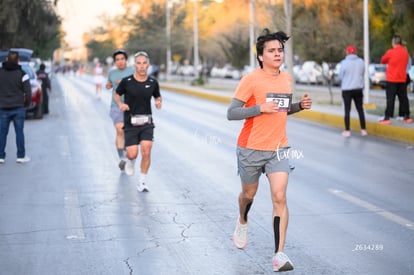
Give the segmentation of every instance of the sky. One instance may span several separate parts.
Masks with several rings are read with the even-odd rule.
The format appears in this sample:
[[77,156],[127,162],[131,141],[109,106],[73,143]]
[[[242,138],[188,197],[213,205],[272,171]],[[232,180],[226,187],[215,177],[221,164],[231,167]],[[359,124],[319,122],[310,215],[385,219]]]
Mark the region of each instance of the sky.
[[112,16],[123,12],[122,4],[122,0],[58,0],[57,8],[58,12],[62,19],[63,28],[66,33],[65,40],[73,47],[78,47],[82,46],[82,37],[83,33],[87,32],[93,28],[98,26],[100,22],[98,18],[100,14],[107,14]]

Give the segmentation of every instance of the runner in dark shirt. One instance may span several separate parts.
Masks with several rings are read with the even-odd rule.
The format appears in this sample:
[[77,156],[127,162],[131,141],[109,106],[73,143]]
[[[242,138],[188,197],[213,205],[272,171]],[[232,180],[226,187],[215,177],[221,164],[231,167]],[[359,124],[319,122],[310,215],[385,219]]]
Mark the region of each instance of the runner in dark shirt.
[[[148,54],[142,51],[135,54],[135,70],[134,74],[122,79],[114,94],[114,98],[120,109],[124,114],[124,129],[126,153],[128,160],[125,167],[125,172],[128,176],[134,174],[135,161],[138,155],[140,144],[141,150],[141,171],[140,180],[138,186],[138,191],[143,192],[148,190],[146,183],[146,178],[150,165],[151,150],[153,142],[153,136],[154,126],[151,107],[151,97],[155,98],[155,107],[159,110],[162,106],[162,101],[158,81],[148,76],[147,72],[150,62]],[[120,98],[124,94],[124,103]]]

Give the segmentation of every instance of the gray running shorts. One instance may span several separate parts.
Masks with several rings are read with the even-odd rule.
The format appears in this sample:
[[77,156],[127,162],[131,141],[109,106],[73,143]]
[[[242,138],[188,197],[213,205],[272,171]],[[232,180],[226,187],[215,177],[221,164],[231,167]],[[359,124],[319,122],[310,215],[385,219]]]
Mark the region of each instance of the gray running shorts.
[[290,172],[289,159],[285,157],[284,151],[288,150],[288,148],[279,148],[279,151],[265,151],[255,150],[237,147],[237,151],[238,173],[240,176],[242,183],[248,184],[252,184],[258,181],[262,173],[268,174],[276,172]]
[[111,105],[110,109],[110,113],[109,114],[114,124],[121,122],[123,123],[124,121],[124,113],[120,110],[118,106],[114,105]]
[[124,128],[125,146],[126,147],[134,145],[139,145],[142,140],[146,140],[153,141],[154,135],[154,124],[146,124],[148,125],[126,127]]

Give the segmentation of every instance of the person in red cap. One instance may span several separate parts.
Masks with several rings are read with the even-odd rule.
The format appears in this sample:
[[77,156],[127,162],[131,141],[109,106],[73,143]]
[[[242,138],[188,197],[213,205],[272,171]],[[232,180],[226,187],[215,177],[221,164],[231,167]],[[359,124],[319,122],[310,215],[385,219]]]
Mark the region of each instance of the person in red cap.
[[357,51],[355,46],[351,45],[346,48],[347,56],[341,62],[339,77],[341,81],[342,99],[343,97],[345,115],[344,117],[345,129],[342,134],[344,137],[348,137],[351,135],[350,128],[350,113],[352,100],[354,100],[356,108],[358,112],[360,122],[361,132],[362,137],[367,135],[366,126],[365,116],[363,108],[363,98],[364,78],[365,66],[364,62],[361,58],[356,55]]
[[397,35],[392,38],[392,48],[386,51],[386,53],[382,56],[381,61],[382,64],[388,64],[386,72],[386,105],[385,116],[379,120],[379,124],[391,124],[391,119],[394,115],[395,96],[398,96],[400,107],[400,113],[403,117],[403,122],[407,123],[411,123],[412,119],[410,116],[410,111],[409,102],[406,90],[406,82],[407,78],[406,71],[407,65],[409,61],[409,55],[407,49],[402,46],[402,38]]
[[347,54],[356,54],[356,47],[352,45],[349,45],[346,50]]

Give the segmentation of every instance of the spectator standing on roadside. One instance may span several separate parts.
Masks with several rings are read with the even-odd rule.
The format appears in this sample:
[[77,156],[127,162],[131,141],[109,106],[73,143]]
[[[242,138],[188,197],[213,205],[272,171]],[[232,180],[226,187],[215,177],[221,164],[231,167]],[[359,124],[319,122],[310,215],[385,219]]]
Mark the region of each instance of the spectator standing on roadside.
[[10,122],[13,122],[15,131],[17,151],[17,157],[16,162],[21,163],[30,161],[30,158],[26,156],[25,147],[24,129],[25,115],[26,117],[25,107],[29,106],[31,99],[31,88],[29,76],[24,72],[19,64],[19,56],[18,52],[10,51],[5,62],[4,61],[1,69],[0,67],[0,164],[4,163],[6,155],[5,150]]
[[[108,76],[108,80],[106,84],[106,89],[112,89],[113,94],[123,78],[132,75],[134,72],[134,68],[130,67],[127,67],[127,62],[128,56],[125,51],[120,49],[121,50],[117,50],[113,53],[113,57],[115,68],[109,71]],[[124,115],[115,101],[114,97],[112,97],[109,114],[114,124],[116,132],[116,138],[115,143],[120,162],[118,165],[122,172],[125,168],[126,161],[125,156],[124,133],[123,131],[124,123]],[[123,95],[121,99],[122,103],[124,100]]]
[[[151,98],[154,97],[155,101],[155,107],[159,110],[162,106],[162,101],[158,81],[148,75],[147,71],[150,64],[149,56],[146,52],[140,51],[135,54],[135,72],[131,75],[121,80],[114,94],[114,98],[121,111],[124,112],[124,130],[126,154],[128,159],[125,168],[126,175],[133,175],[135,167],[135,162],[140,148],[141,152],[141,172],[138,186],[137,188],[139,192],[143,192],[148,191],[146,180],[147,174],[149,170],[151,161],[151,151],[153,143],[154,133],[154,126],[151,105]],[[120,96],[124,96],[124,101],[123,103]]]
[[387,82],[386,85],[386,105],[385,116],[379,120],[379,124],[391,124],[391,119],[394,115],[395,96],[398,96],[400,107],[399,115],[403,116],[403,123],[411,123],[412,119],[410,116],[410,110],[407,92],[407,75],[406,71],[409,60],[409,55],[407,49],[402,46],[402,38],[396,34],[392,39],[392,48],[386,51],[386,52],[381,59],[381,63],[387,64],[386,77]]
[[341,87],[345,113],[344,117],[345,129],[342,133],[343,137],[348,137],[351,135],[350,128],[350,114],[352,99],[354,102],[358,112],[362,136],[367,136],[365,116],[363,106],[363,91],[364,83],[365,65],[363,59],[357,56],[357,50],[355,46],[351,45],[346,48],[346,57],[341,62],[339,77],[341,81]]
[[266,173],[270,187],[273,206],[272,221],[274,235],[275,253],[272,260],[273,271],[284,271],[293,269],[293,264],[283,251],[285,243],[288,221],[288,211],[286,195],[290,167],[288,158],[279,156],[288,154],[288,140],[286,132],[287,115],[305,109],[311,109],[311,99],[305,94],[300,102],[291,104],[292,94],[292,77],[279,69],[284,61],[284,43],[289,39],[284,32],[270,33],[267,28],[263,34],[259,36],[256,43],[257,57],[260,67],[242,78],[235,92],[227,111],[227,119],[232,120],[246,120],[237,141],[237,150],[238,170],[241,180],[242,191],[239,195],[239,213],[232,239],[235,246],[240,249],[244,249],[247,245],[248,215],[258,188],[259,180],[262,173]]
[[42,84],[41,83],[42,90],[43,102],[42,100],[43,111],[44,115],[49,113],[49,92],[51,92],[51,85],[49,77],[45,70],[46,68],[45,64],[42,63],[36,73],[39,80],[41,80]]
[[94,77],[94,81],[96,89],[96,97],[99,99],[101,95],[102,89],[102,85],[104,81],[103,70],[101,63],[98,62],[95,67],[93,71]]

